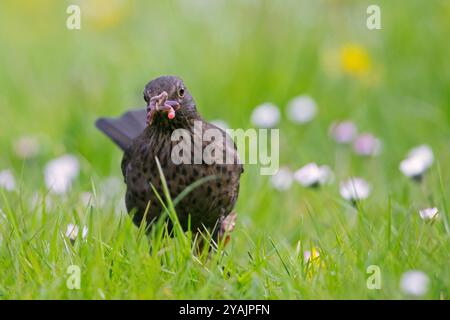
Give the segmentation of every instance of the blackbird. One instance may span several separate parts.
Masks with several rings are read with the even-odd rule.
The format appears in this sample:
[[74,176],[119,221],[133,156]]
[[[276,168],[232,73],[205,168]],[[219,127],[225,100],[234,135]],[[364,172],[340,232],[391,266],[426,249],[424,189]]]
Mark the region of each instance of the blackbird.
[[[194,231],[201,231],[206,228],[219,238],[231,231],[234,227],[236,215],[233,209],[238,197],[240,177],[243,172],[243,167],[239,159],[236,147],[227,133],[214,125],[203,120],[198,112],[193,98],[180,78],[173,76],[162,76],[149,82],[144,89],[144,99],[147,104],[146,109],[139,109],[126,112],[119,118],[99,118],[95,125],[118,145],[124,152],[121,167],[127,189],[125,199],[127,211],[133,214],[133,222],[139,226],[144,218],[149,226],[164,210],[151,185],[163,199],[163,191],[161,179],[157,165],[156,157],[160,163],[171,198],[175,199],[190,185],[189,191],[174,207],[183,230],[189,227]],[[224,153],[223,161],[194,161],[196,138],[201,143],[196,145],[202,152],[207,148],[215,148],[214,152]],[[194,146],[190,152],[191,163],[173,161],[172,152],[179,142],[186,138],[186,145]],[[222,138],[205,141],[195,126],[203,132],[209,129],[217,129]],[[175,129],[184,129],[185,136],[175,141],[171,137]],[[227,151],[233,161],[225,161]],[[173,227],[169,220],[169,228]]]

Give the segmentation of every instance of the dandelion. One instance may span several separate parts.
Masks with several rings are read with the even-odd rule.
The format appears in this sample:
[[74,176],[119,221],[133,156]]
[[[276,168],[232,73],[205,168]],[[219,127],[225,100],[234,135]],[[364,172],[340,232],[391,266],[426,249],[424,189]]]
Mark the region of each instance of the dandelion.
[[422,145],[412,149],[408,154],[407,158],[401,162],[399,167],[402,173],[406,176],[414,179],[420,181],[425,173],[432,164],[434,160],[434,156],[432,150],[428,145]]
[[226,121],[219,119],[214,120],[210,121],[210,123],[221,129],[225,130],[230,128],[230,127]]
[[340,193],[342,197],[346,200],[354,202],[355,201],[366,199],[370,195],[371,189],[370,185],[364,179],[357,177],[353,177],[341,182],[340,187]]
[[427,208],[419,210],[419,214],[422,219],[426,221],[428,221],[432,220],[438,216],[438,209],[435,207],[431,208]]
[[370,133],[365,133],[360,135],[354,140],[353,144],[353,148],[356,154],[364,156],[375,156],[379,154],[381,150],[381,141]]
[[347,144],[352,142],[355,138],[357,134],[357,128],[355,124],[353,122],[349,121],[343,121],[341,122],[336,122],[331,125],[329,131],[330,136],[337,142],[341,144]]
[[37,138],[32,136],[23,136],[14,142],[13,148],[15,153],[19,158],[24,159],[29,159],[34,157],[38,154],[39,150],[39,143]]
[[366,49],[360,45],[354,44],[349,44],[342,47],[340,53],[341,66],[343,71],[348,74],[355,77],[359,77],[366,74],[370,71],[371,67],[371,59]]
[[132,6],[130,5],[131,1],[113,0],[91,0],[83,2],[84,11],[89,21],[92,21],[94,26],[100,29],[111,27],[118,24],[122,20],[131,12]]
[[0,171],[0,188],[3,188],[8,191],[12,191],[16,188],[16,184],[14,176],[11,171],[7,169],[7,170]]
[[280,112],[277,106],[271,103],[265,103],[256,107],[253,112],[251,116],[251,120],[254,125],[261,128],[273,128],[279,123],[280,119]]
[[280,168],[271,178],[271,183],[274,188],[280,191],[284,191],[289,189],[291,186],[293,181],[293,177],[291,171],[287,168]]
[[[79,226],[71,223],[70,222],[67,226],[65,234],[65,236],[69,238],[72,242],[76,240],[78,236],[79,232]],[[81,233],[82,239],[86,239],[88,231],[88,228],[85,226],[83,226],[82,231],[82,235]]]
[[316,187],[331,182],[333,178],[332,170],[326,165],[319,166],[315,163],[308,163],[294,173],[294,179],[304,187]]
[[404,273],[401,278],[400,285],[401,289],[405,294],[418,297],[425,295],[427,293],[429,285],[429,279],[427,275],[423,272],[418,270],[412,270]]
[[307,96],[299,96],[294,98],[288,103],[287,112],[292,122],[299,123],[305,123],[311,121],[315,116],[317,112],[317,107],[315,101],[311,97]]
[[63,194],[67,192],[71,186],[73,180],[78,176],[79,172],[79,163],[76,157],[72,155],[65,155],[61,157],[51,161],[46,165],[44,173],[45,175],[45,181],[48,188],[52,191],[59,194]]

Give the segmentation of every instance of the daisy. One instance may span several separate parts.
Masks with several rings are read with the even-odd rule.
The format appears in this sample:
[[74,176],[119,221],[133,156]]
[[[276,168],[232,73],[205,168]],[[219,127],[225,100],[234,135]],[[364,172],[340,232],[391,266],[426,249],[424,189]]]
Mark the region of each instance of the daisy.
[[[67,225],[67,226],[65,234],[71,241],[75,241],[78,236],[79,232],[79,226],[71,223]],[[88,231],[88,228],[85,226],[83,226],[82,231],[82,239],[86,239]]]
[[375,156],[379,154],[381,150],[381,141],[373,135],[369,133],[365,133],[360,135],[354,140],[353,145],[353,150],[354,150],[356,154],[364,156]]
[[291,171],[287,168],[280,168],[271,178],[271,183],[274,188],[280,191],[284,191],[289,189],[291,186],[293,181],[293,177]]
[[315,248],[313,248],[312,251],[306,250],[303,252],[303,256],[304,262],[307,262],[318,259],[320,256],[320,255],[319,251]]
[[294,98],[288,103],[287,110],[288,115],[290,120],[296,123],[305,123],[311,121],[315,116],[317,112],[317,107],[315,101],[311,97],[307,96],[299,96]]
[[402,275],[401,279],[400,284],[401,289],[405,294],[418,297],[422,296],[427,293],[429,285],[429,279],[427,275],[423,272],[418,270],[413,270],[406,272]]
[[341,144],[347,144],[352,142],[355,138],[357,134],[357,128],[355,124],[353,122],[349,121],[343,121],[341,122],[335,122],[330,126],[329,133],[332,138],[337,142]]
[[23,136],[14,142],[13,148],[15,153],[19,158],[24,159],[28,159],[33,157],[37,155],[39,151],[39,143],[37,138],[32,136]]
[[417,180],[421,180],[422,176],[428,169],[432,164],[434,160],[434,156],[432,150],[428,145],[422,145],[412,149],[408,154],[407,158],[401,162],[399,167],[402,173],[406,176]]
[[328,183],[332,181],[333,175],[331,169],[327,166],[323,165],[319,166],[315,163],[308,163],[294,173],[294,179],[304,187],[314,187]]
[[79,167],[79,163],[76,157],[72,155],[65,155],[59,158],[58,158],[51,161],[46,165],[44,173],[45,175],[45,181],[48,188],[52,191],[59,194],[63,194],[67,192],[71,186],[73,180],[78,176],[80,168]]
[[438,216],[438,209],[435,207],[431,208],[427,208],[419,210],[419,214],[422,219],[426,221],[428,221],[432,220]]
[[16,188],[16,184],[15,179],[11,171],[7,169],[7,170],[0,171],[0,188],[3,188],[8,191],[12,191]]
[[264,128],[273,128],[279,123],[280,119],[280,112],[277,106],[271,103],[267,102],[256,107],[253,112],[251,116],[251,120],[253,124],[257,127]]
[[85,207],[92,206],[93,204],[93,194],[90,192],[82,192],[80,195],[80,201],[83,205]]
[[370,195],[371,189],[370,185],[364,179],[357,177],[352,177],[345,181],[341,182],[340,187],[340,194],[345,200],[352,201],[362,200],[365,199]]

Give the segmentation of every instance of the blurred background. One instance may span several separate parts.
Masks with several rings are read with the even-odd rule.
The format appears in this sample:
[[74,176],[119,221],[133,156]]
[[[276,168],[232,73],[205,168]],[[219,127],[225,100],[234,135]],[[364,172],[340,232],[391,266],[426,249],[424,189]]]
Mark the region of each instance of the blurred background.
[[[268,100],[283,108],[293,96],[306,93],[316,99],[320,112],[315,124],[305,127],[286,126],[282,141],[291,146],[282,153],[282,162],[301,162],[313,157],[318,161],[329,161],[332,141],[323,137],[328,133],[321,129],[336,119],[353,119],[364,129],[380,134],[389,146],[385,161],[403,156],[408,144],[426,141],[439,147],[448,157],[443,137],[448,135],[450,117],[449,98],[449,43],[450,5],[448,1],[377,1],[382,11],[382,30],[368,30],[366,26],[366,8],[374,1],[216,1],[192,0],[155,2],[111,0],[59,1],[44,0],[2,3],[0,17],[0,126],[1,166],[21,169],[23,163],[14,156],[12,143],[23,135],[40,136],[44,145],[38,162],[67,151],[77,153],[85,159],[87,168],[100,175],[118,173],[119,151],[94,128],[93,123],[98,116],[119,114],[128,108],[143,106],[142,89],[148,81],[162,74],[174,74],[183,78],[195,97],[200,111],[206,119],[223,119],[232,127],[250,127],[250,115],[253,107]],[[76,3],[81,7],[81,30],[66,29],[67,6]],[[345,56],[346,51],[355,49],[357,58]],[[348,65],[345,59],[356,60],[356,66]]]
[[[281,156],[285,162],[293,156],[300,161],[305,157],[316,156],[318,161],[329,159],[329,146],[320,127],[338,118],[352,118],[367,130],[377,131],[389,143],[391,156],[401,156],[405,151],[398,147],[423,139],[436,144],[449,132],[449,48],[448,44],[450,5],[447,1],[378,1],[382,11],[382,30],[367,30],[366,25],[368,1],[206,1],[202,0],[153,2],[135,1],[47,1],[3,3],[0,15],[0,89],[1,165],[20,169],[22,165],[11,151],[14,140],[24,135],[39,135],[46,144],[41,159],[67,151],[79,153],[101,176],[117,171],[119,153],[92,125],[99,115],[117,115],[129,108],[143,105],[142,90],[147,81],[163,74],[174,74],[183,78],[196,99],[199,109],[206,119],[224,118],[232,127],[249,127],[250,111],[259,103],[271,101],[282,107],[295,95],[306,93],[314,97],[320,109],[319,124],[305,128],[286,128],[286,139],[293,147]],[[356,46],[361,49],[364,60],[360,69],[342,70],[343,54],[347,46]],[[81,30],[67,30],[66,25],[66,7],[77,3],[81,8]]]
[[[2,1],[0,12],[0,168],[12,172],[24,197],[32,197],[36,189],[45,194],[44,166],[51,160],[66,154],[73,154],[80,161],[80,175],[73,183],[71,197],[75,199],[109,177],[121,178],[120,166],[121,152],[93,125],[98,116],[116,116],[128,109],[144,106],[142,93],[145,83],[158,76],[169,74],[182,77],[196,100],[199,111],[208,120],[223,120],[232,128],[252,128],[251,116],[255,107],[269,101],[280,109],[280,165],[295,170],[311,161],[329,165],[338,179],[352,175],[364,176],[374,188],[366,209],[375,217],[386,205],[389,194],[395,194],[403,210],[409,210],[409,204],[428,205],[439,198],[432,192],[439,190],[438,177],[433,175],[426,196],[415,190],[399,171],[399,163],[411,147],[428,143],[433,149],[445,183],[450,173],[450,45],[450,1],[442,0],[380,0],[258,1],[254,0],[226,1],[187,0],[151,1],[92,0],[76,1]],[[293,248],[298,239],[317,241],[320,237],[312,221],[305,221],[306,211],[313,210],[326,230],[331,223],[327,216],[330,211],[340,211],[337,184],[325,187],[325,196],[296,185],[285,193],[271,187],[269,177],[259,176],[256,166],[247,166],[243,179],[238,207],[244,232],[238,241],[245,249],[248,238],[270,235]],[[382,152],[376,157],[360,157],[340,146],[329,136],[329,127],[334,121],[353,121],[361,132],[370,132],[382,141]],[[289,120],[286,111],[287,103],[297,95],[309,95],[317,104],[317,116],[310,122],[300,125]],[[81,30],[66,29],[67,8],[71,3],[81,7]],[[366,9],[372,3],[381,7],[381,30],[368,30]],[[118,191],[117,201],[122,203],[122,193]],[[75,206],[64,209],[69,213]]]

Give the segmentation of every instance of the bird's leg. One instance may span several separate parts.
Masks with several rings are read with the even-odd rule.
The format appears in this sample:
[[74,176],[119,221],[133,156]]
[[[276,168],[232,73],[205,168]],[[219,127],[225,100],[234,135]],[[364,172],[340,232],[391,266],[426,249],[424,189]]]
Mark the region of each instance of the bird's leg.
[[220,242],[223,238],[224,240],[224,246],[226,246],[230,240],[231,238],[231,232],[234,230],[237,218],[237,214],[233,211],[225,217],[222,218],[220,222],[220,227],[218,236]]

